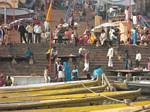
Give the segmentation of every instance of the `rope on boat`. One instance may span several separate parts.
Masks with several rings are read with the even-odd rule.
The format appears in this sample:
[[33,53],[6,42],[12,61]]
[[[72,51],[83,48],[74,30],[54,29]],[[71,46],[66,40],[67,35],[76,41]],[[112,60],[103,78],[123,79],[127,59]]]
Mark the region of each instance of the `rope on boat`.
[[97,93],[86,86],[85,85],[83,82],[81,82],[82,86],[86,89],[92,93],[97,94],[95,95],[101,96],[110,100],[115,101],[120,103],[124,103],[127,104],[127,102],[125,101],[120,100],[106,96],[107,95],[103,95],[99,93]]

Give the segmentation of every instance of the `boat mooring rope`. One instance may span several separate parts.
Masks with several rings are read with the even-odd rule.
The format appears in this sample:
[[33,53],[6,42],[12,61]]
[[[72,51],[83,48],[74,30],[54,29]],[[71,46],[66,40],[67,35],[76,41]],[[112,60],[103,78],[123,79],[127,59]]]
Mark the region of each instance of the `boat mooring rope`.
[[121,103],[129,104],[128,103],[126,100],[121,101],[123,100],[120,100],[106,96],[107,95],[102,95],[101,93],[97,93],[86,86],[85,85],[83,82],[81,82],[82,86],[86,89],[92,93],[96,94],[97,96],[101,96],[110,100],[115,101]]

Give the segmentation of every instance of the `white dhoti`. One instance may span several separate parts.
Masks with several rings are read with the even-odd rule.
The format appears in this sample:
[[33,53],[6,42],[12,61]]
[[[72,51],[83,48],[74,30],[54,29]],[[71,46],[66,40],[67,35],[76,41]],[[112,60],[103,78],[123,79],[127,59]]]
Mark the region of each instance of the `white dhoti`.
[[113,62],[112,57],[109,57],[108,63],[108,67],[113,67]]
[[84,71],[88,72],[89,70],[89,63],[85,63],[84,66],[83,72]]
[[58,71],[58,78],[61,79],[59,78],[64,78],[65,77],[64,72],[65,71]]
[[3,39],[4,38],[0,38],[0,45],[2,45]]

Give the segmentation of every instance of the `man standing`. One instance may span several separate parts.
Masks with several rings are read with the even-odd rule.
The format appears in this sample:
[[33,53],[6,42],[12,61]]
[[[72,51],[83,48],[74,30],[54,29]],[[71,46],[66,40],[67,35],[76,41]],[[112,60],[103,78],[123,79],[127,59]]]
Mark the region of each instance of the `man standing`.
[[44,24],[45,32],[49,32],[50,30],[50,26],[49,22],[45,21],[44,20]]
[[113,59],[112,61],[114,54],[114,47],[113,49],[112,45],[110,45],[107,53],[107,56],[109,60],[108,61],[108,67],[111,67],[112,69],[113,65]]
[[49,75],[48,72],[49,74],[48,66],[46,66],[46,68],[44,70],[44,75],[45,83],[49,83],[50,81]]
[[142,58],[142,56],[139,50],[138,50],[136,54],[135,60],[136,64],[136,67],[139,67],[140,66],[140,62]]
[[32,37],[33,31],[33,26],[30,24],[28,24],[26,28],[26,29],[28,33],[28,43],[32,43],[33,41]]
[[29,64],[33,64],[34,59],[32,50],[28,47],[26,51],[24,53],[24,57],[27,58],[27,59],[29,63]]
[[84,67],[83,71],[87,77],[87,78],[90,77],[89,74],[89,52],[86,48],[83,52],[85,53],[83,53],[84,59]]
[[3,31],[1,25],[0,27],[0,45],[2,45],[3,41]]
[[129,20],[128,9],[130,8],[126,8],[124,12],[125,16],[125,21],[128,21]]
[[132,33],[132,38],[131,36],[132,42],[132,44],[136,46],[137,44],[138,33],[136,28],[133,28]]
[[40,43],[41,41],[41,37],[42,29],[40,25],[38,24],[34,26],[35,38],[35,43]]
[[23,40],[26,44],[27,42],[25,35],[26,31],[27,32],[23,24],[20,24],[18,28],[18,32],[20,32],[20,42],[23,43]]

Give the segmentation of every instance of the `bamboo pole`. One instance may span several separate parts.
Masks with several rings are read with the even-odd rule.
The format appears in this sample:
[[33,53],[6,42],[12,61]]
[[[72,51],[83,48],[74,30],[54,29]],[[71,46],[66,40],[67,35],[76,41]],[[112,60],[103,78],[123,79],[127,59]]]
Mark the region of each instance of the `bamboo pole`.
[[[51,54],[52,56],[52,21],[53,20],[49,21],[50,27],[49,31],[50,29],[50,42],[49,40],[50,49],[49,62],[49,74],[51,77],[52,73],[52,67],[51,69],[52,64],[52,60],[50,59],[52,59]],[[51,0],[51,5],[50,3],[51,7],[51,14],[52,12],[52,8],[53,0]],[[52,18],[52,17],[51,16],[51,18]]]

